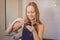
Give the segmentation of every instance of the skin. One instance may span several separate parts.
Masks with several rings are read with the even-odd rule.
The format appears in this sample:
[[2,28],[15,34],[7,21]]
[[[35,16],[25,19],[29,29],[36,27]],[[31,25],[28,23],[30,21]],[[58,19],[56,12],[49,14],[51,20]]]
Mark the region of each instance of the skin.
[[[27,16],[31,22],[32,24],[32,26],[30,27],[29,26],[26,26],[28,30],[32,32],[34,39],[34,40],[43,40],[44,25],[43,24],[40,24],[36,22],[35,15],[36,15],[34,7],[32,5],[27,7]],[[22,27],[21,25],[23,25],[24,21],[19,18],[18,18],[12,22],[12,24],[10,25],[10,27],[7,28],[6,32],[9,33],[11,30],[14,31]],[[33,26],[34,23],[37,23],[38,26],[37,30],[38,29],[38,35],[35,29]],[[13,25],[15,22],[18,22],[18,24],[15,24],[14,26]],[[13,29],[13,30],[12,30]]]

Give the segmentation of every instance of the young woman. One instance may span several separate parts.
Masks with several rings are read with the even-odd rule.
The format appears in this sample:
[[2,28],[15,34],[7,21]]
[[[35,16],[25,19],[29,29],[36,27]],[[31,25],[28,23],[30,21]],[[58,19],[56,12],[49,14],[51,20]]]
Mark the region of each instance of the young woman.
[[[16,20],[13,21],[13,23],[10,25],[10,27],[7,28],[6,32],[11,33],[13,31],[20,29],[21,27],[23,27],[23,32],[22,32],[22,40],[43,40],[43,34],[44,34],[44,25],[41,23],[41,21],[39,20],[39,11],[38,8],[35,2],[31,2],[26,6],[26,19],[24,21],[19,18],[17,18]],[[17,22],[17,24],[15,24]],[[22,26],[23,25],[23,26]]]

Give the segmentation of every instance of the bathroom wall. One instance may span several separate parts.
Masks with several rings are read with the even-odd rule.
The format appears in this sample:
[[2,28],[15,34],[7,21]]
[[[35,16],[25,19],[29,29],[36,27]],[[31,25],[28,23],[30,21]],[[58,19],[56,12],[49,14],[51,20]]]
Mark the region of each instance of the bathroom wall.
[[6,27],[10,26],[8,25],[12,23],[11,22],[17,18],[18,16],[18,0],[6,0]]

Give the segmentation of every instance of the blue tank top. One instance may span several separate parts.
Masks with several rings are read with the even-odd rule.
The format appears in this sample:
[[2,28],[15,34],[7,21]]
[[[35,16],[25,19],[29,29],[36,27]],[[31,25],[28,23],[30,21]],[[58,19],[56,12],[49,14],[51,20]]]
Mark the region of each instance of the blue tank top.
[[24,26],[22,34],[22,40],[34,40],[32,32],[31,32],[25,27],[28,25],[32,26],[31,25],[31,23],[29,22],[25,24],[24,25]]
[[24,24],[24,26],[22,34],[22,40],[34,40],[34,38],[32,32],[31,32],[25,27],[28,25],[32,26],[31,25],[31,22],[27,22],[29,23]]

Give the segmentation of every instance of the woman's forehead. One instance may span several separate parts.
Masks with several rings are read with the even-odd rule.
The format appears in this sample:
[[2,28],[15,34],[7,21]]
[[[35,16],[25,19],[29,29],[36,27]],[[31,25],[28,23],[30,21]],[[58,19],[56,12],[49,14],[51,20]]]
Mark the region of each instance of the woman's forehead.
[[31,10],[34,11],[35,10],[33,6],[31,5],[27,7],[27,11]]

